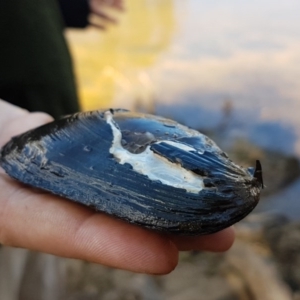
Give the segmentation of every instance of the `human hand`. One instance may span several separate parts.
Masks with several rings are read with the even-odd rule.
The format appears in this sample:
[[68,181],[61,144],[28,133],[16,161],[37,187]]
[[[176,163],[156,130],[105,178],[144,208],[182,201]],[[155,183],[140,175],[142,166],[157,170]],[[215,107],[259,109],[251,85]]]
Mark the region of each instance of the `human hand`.
[[[232,245],[234,238],[234,229],[229,228],[215,234],[205,236],[191,237],[169,236],[132,225],[104,214],[95,212],[78,204],[40,190],[31,188],[12,179],[0,168],[0,243],[5,245],[30,249],[65,257],[75,258],[132,271],[154,274],[164,274],[173,270],[177,265],[179,251],[188,250],[226,251]],[[43,113],[30,113],[0,100],[0,147],[4,145],[11,137],[30,129],[51,121],[51,117]]]
[[107,11],[107,8],[111,8],[119,11],[123,11],[124,7],[123,0],[89,0],[90,12],[97,18],[91,20],[91,25],[93,25],[101,29],[105,30],[106,28],[106,24],[108,23],[112,23],[116,24],[117,20],[110,15]]

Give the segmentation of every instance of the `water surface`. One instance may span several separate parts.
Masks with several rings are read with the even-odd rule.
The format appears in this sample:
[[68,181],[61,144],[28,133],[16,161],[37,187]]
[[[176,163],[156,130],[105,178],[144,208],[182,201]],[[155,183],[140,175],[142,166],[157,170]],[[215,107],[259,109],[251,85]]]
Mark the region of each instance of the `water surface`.
[[[233,0],[226,1],[216,0],[209,1],[187,0],[127,0],[127,11],[120,16],[119,26],[111,27],[106,33],[93,29],[81,31],[69,31],[68,35],[75,62],[83,108],[85,110],[116,106],[156,113],[176,119],[190,126],[207,130],[221,129],[226,139],[244,138],[259,146],[289,154],[300,156],[300,32],[300,1],[285,1],[255,0],[250,2]],[[273,207],[293,215],[300,208],[297,197],[299,184],[295,183],[295,188],[284,193],[271,201]],[[283,197],[289,199],[287,205],[280,202]]]

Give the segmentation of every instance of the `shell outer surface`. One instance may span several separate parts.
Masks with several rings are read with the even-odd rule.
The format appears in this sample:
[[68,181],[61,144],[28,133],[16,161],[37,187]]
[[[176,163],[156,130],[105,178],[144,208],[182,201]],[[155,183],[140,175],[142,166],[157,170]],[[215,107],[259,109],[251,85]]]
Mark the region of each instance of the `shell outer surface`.
[[[12,177],[31,186],[43,189],[132,223],[156,230],[183,235],[207,234],[219,231],[239,221],[252,211],[258,202],[262,185],[261,168],[258,161],[257,166],[258,171],[253,173],[233,163],[221,149],[205,135],[179,124],[174,121],[151,115],[135,113],[119,109],[105,111],[98,111],[79,113],[48,124],[13,138],[2,148],[0,162],[3,169]],[[260,177],[255,176],[259,173]]]

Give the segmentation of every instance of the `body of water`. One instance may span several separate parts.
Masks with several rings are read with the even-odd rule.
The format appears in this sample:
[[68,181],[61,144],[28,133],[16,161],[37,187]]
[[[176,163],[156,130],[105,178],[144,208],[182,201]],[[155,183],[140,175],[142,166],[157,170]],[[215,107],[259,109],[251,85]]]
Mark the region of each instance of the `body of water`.
[[[207,130],[225,127],[224,135],[227,139],[244,138],[261,147],[300,157],[300,20],[299,16],[300,2],[291,0],[285,1],[255,0],[250,2],[233,0],[227,1],[215,0],[207,2],[195,0],[127,0],[127,11],[120,16],[118,26],[110,27],[105,33],[94,29],[79,31],[69,31],[68,35],[75,62],[83,108],[85,110],[107,107],[120,107],[152,112],[173,118],[192,127]],[[281,210],[283,206],[288,214],[296,210],[287,207],[299,208],[297,194],[299,184],[295,183],[294,191],[277,196],[270,203]],[[288,198],[290,205],[282,204],[280,198]]]

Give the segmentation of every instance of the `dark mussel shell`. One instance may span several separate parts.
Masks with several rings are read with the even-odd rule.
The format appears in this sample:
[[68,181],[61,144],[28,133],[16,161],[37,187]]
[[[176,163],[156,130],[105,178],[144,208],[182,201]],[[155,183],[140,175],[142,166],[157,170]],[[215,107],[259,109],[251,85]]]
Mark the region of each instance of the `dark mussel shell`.
[[167,119],[151,115],[135,113],[120,109],[111,111],[96,111],[76,114],[48,124],[15,137],[3,147],[1,154],[1,165],[10,176],[22,182],[51,192],[135,224],[161,231],[188,235],[213,233],[234,224],[251,212],[258,202],[262,183],[261,169],[259,161],[254,172],[243,168],[232,162],[222,150],[217,147],[215,143],[203,134]]

